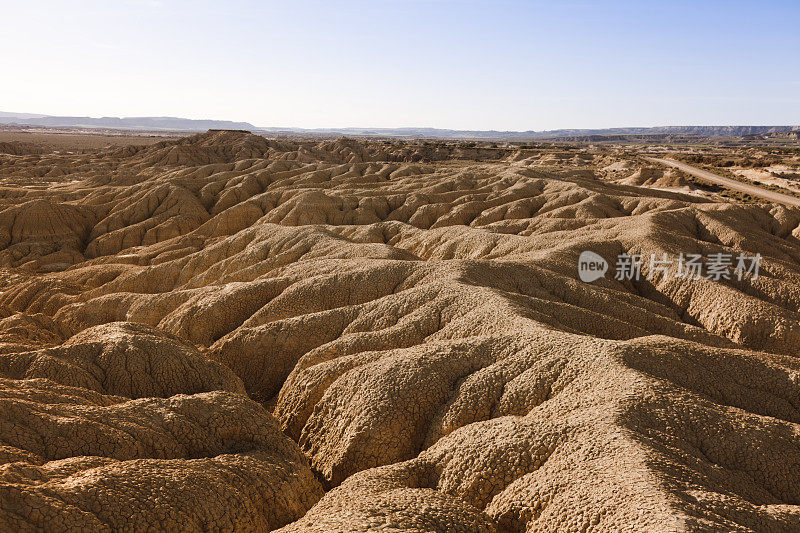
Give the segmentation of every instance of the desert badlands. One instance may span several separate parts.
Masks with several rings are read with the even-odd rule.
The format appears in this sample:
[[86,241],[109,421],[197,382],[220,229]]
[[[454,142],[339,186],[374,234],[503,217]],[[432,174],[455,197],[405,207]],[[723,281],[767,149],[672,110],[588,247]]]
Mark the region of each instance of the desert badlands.
[[[241,131],[213,131],[187,137],[90,144],[62,136],[0,142],[0,530],[5,531],[477,531],[799,531],[800,518],[800,208],[726,195],[668,167],[649,163],[629,147],[486,146],[475,143],[337,139],[271,139]],[[624,253],[630,257],[731,256],[760,257],[758,274],[732,266],[717,277],[682,278],[643,262],[641,277],[614,276],[614,262]],[[589,250],[609,263],[608,274],[588,283],[579,278],[578,257]],[[782,162],[787,172],[800,166],[796,154]]]

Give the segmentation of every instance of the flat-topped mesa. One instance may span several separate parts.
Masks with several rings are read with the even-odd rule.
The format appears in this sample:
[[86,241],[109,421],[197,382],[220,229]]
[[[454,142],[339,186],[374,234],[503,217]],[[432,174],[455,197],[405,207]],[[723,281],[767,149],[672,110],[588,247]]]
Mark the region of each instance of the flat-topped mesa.
[[206,133],[217,133],[222,132],[237,133],[252,134],[252,132],[248,130],[238,129],[208,129]]

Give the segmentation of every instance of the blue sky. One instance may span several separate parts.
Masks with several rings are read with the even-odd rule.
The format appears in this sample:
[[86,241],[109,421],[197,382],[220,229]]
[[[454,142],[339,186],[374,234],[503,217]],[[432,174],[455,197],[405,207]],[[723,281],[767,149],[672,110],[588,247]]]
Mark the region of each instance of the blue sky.
[[400,0],[186,1],[174,0],[34,1],[5,3],[0,21],[0,73],[0,110],[68,115],[119,116],[162,115],[243,120],[262,126],[338,127],[353,126],[385,127],[422,126],[462,129],[530,130],[663,125],[800,124],[800,1],[636,1]]

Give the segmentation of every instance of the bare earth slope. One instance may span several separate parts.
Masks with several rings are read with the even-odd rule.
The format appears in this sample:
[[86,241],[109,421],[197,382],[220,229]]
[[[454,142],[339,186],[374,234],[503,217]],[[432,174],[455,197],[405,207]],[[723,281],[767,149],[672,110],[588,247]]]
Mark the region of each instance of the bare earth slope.
[[[800,209],[711,202],[693,196],[601,181],[585,164],[552,166],[535,154],[467,147],[342,141],[278,142],[241,132],[210,132],[185,139],[78,154],[2,154],[0,163],[0,529],[166,529],[393,531],[792,531],[800,525]],[[592,250],[612,262],[618,254],[761,253],[760,277],[689,281],[658,273],[646,280],[580,282],[575,265],[582,250]]]

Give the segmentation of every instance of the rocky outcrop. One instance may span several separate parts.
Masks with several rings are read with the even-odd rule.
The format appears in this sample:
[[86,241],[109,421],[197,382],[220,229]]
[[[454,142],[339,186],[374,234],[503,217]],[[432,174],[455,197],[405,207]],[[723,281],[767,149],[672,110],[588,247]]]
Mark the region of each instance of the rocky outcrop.
[[0,508],[0,528],[11,531],[84,529],[89,530],[212,529],[236,531],[273,529],[298,518],[322,495],[320,487],[295,444],[280,433],[273,418],[261,406],[238,394],[220,392],[128,401],[118,396],[107,396],[84,389],[60,386],[48,380],[0,380]]

